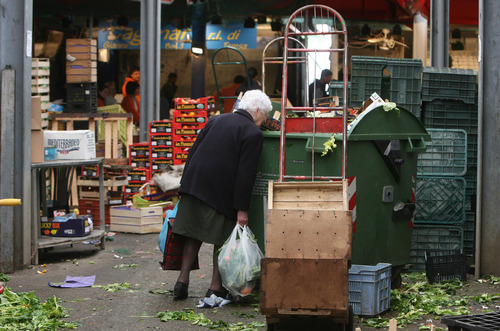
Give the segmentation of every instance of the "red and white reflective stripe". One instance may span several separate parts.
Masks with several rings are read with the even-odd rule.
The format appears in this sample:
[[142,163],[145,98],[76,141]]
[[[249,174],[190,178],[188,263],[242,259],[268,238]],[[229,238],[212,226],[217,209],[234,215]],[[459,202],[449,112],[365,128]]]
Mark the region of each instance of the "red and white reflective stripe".
[[347,178],[348,182],[348,206],[350,211],[352,211],[353,232],[354,234],[356,231],[356,220],[357,222],[356,215],[356,178],[355,176],[353,177],[349,177]]

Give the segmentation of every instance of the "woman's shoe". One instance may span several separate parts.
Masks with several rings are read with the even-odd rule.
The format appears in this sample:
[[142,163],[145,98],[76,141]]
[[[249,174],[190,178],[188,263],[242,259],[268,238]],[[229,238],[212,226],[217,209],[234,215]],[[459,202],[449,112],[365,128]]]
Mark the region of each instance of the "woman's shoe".
[[209,297],[213,294],[214,294],[218,297],[223,298],[223,299],[227,297],[228,293],[228,290],[224,288],[222,288],[222,290],[217,291],[210,289],[206,292],[205,297]]
[[188,296],[188,285],[187,285],[184,283],[177,281],[174,287],[173,293],[174,295],[174,300],[182,300],[187,298]]

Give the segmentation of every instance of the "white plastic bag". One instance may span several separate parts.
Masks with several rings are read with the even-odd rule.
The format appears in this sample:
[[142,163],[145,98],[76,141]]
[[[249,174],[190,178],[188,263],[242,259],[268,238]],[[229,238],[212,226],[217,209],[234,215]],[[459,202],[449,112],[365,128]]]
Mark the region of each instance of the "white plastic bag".
[[218,261],[219,271],[221,275],[223,285],[234,295],[243,297],[249,295],[255,286],[257,281],[260,277],[260,260],[264,257],[251,231],[248,226],[242,227],[237,223],[232,233],[221,248],[218,257]]

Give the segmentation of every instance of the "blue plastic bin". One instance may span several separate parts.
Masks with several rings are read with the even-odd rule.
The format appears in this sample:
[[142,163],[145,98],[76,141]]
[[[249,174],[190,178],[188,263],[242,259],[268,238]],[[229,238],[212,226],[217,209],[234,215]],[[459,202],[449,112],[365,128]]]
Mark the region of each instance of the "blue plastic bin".
[[354,315],[370,316],[374,316],[379,314],[390,308],[391,286],[391,269],[392,265],[388,263],[379,263],[375,266],[361,265],[352,265],[349,271],[349,291],[348,296],[349,304],[352,306]]

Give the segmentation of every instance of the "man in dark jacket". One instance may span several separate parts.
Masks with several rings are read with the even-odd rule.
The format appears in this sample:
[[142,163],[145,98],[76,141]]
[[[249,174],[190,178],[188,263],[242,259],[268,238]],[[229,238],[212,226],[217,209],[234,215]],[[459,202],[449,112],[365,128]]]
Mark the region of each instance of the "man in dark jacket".
[[248,211],[264,137],[259,127],[265,120],[273,104],[261,90],[252,90],[245,93],[236,112],[224,114],[212,117],[201,131],[189,152],[181,181],[179,192],[181,196],[172,232],[185,237],[185,241],[181,271],[174,289],[174,299],[183,299],[187,297],[190,271],[202,243],[206,242],[214,245],[212,283],[205,296],[209,297],[213,294],[219,297],[226,297],[227,291],[223,288],[218,268],[217,257],[218,250],[231,233],[236,223],[244,226],[248,224]]
[[[309,106],[312,107],[315,100],[313,99],[318,100],[327,96],[328,96],[327,92],[326,91],[326,84],[328,84],[332,79],[332,71],[328,70],[329,69],[324,69],[321,73],[320,80],[316,79],[315,82],[311,83],[309,86]],[[318,101],[316,101],[317,105]]]

